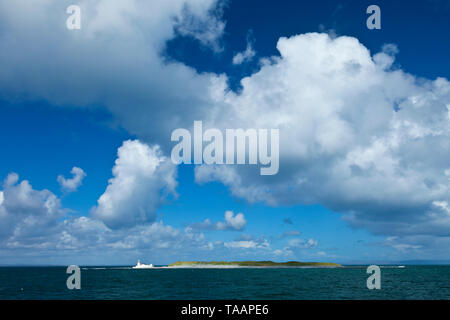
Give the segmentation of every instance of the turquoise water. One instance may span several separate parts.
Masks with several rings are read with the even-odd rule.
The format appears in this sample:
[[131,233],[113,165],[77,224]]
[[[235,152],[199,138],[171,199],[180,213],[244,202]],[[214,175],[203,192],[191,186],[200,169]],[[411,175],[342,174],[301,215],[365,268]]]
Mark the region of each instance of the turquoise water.
[[299,269],[276,268],[260,269],[165,269],[135,270],[125,267],[121,268],[81,267],[81,290],[67,290],[66,281],[68,275],[65,267],[0,267],[0,299],[278,299],[450,299],[450,266],[408,266],[405,268],[381,267],[381,290],[368,290],[366,286],[366,267],[347,267],[331,269]]

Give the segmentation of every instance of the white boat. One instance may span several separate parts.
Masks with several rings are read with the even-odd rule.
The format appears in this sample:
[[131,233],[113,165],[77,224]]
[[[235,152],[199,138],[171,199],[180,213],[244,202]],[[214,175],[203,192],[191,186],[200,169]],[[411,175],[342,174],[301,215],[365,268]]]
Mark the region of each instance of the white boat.
[[397,267],[399,268],[405,268],[405,266],[404,265],[400,265],[400,266]]
[[140,263],[140,260],[138,260],[137,265],[132,267],[134,269],[147,269],[155,267],[152,265],[154,264],[149,264],[149,265],[142,263]]

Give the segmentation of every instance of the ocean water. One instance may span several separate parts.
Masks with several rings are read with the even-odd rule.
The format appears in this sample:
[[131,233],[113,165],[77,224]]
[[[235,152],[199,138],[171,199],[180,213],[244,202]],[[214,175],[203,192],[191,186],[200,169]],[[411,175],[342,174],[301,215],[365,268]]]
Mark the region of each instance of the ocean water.
[[128,267],[81,267],[81,290],[69,290],[66,286],[67,275],[65,267],[0,267],[0,299],[273,299],[278,300],[283,299],[450,299],[450,266],[406,266],[406,268],[388,267],[381,267],[381,290],[369,290],[366,286],[367,275],[365,266],[351,266],[340,268],[301,268],[217,269],[153,269],[135,270]]

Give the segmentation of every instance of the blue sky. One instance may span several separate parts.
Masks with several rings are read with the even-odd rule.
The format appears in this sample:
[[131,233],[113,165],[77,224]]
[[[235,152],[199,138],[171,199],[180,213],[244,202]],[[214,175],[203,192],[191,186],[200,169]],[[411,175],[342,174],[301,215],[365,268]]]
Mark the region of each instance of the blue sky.
[[[368,1],[224,1],[202,0],[147,3],[129,0],[113,4],[103,1],[81,1],[82,30],[67,30],[65,9],[72,1],[43,1],[32,7],[23,2],[0,1],[0,133],[3,138],[0,159],[0,223],[0,264],[133,264],[138,259],[158,265],[178,260],[234,260],[251,259],[327,261],[346,263],[365,263],[410,260],[449,260],[450,230],[449,136],[450,84],[449,1],[377,1],[381,11],[381,30],[366,29]],[[217,128],[256,127],[263,125],[280,128],[280,172],[274,177],[263,177],[247,166],[224,168],[171,164],[171,131],[179,127],[190,128],[194,120],[202,120]],[[86,175],[65,185],[58,178],[59,174],[70,181],[72,167],[81,168]],[[232,58],[248,49],[253,53],[241,63],[234,63]]]

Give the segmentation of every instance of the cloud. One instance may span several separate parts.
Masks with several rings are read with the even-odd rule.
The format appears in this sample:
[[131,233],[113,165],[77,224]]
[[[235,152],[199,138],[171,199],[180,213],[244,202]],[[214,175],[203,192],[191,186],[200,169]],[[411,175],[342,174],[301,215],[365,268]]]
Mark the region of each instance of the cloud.
[[58,175],[57,180],[60,185],[64,191],[71,192],[73,192],[77,190],[79,186],[81,186],[83,180],[86,175],[86,174],[83,170],[83,169],[77,167],[73,167],[70,173],[74,176],[73,177],[69,179],[64,178],[64,176],[60,175]]
[[415,245],[407,243],[403,243],[399,241],[398,237],[394,236],[395,237],[389,237],[385,240],[384,245],[392,247],[400,251],[405,251],[410,250],[419,249],[423,247],[422,245]]
[[241,213],[239,213],[234,216],[234,213],[231,211],[226,211],[225,214],[225,222],[218,222],[217,225],[217,229],[220,230],[225,230],[229,229],[236,230],[241,230],[245,227],[246,223],[245,216]]
[[270,242],[263,236],[255,237],[251,235],[245,234],[241,234],[232,241],[217,242],[216,247],[217,249],[222,247],[228,250],[232,250],[244,257],[244,259],[248,259],[248,255],[253,254],[260,257],[263,255],[270,254],[271,246]]
[[118,155],[112,170],[113,176],[109,181],[105,191],[98,200],[97,206],[92,209],[92,216],[104,222],[108,227],[113,228],[127,227],[142,223],[154,221],[157,207],[162,204],[168,195],[175,194],[175,189],[177,184],[176,177],[176,168],[169,159],[163,156],[158,146],[151,147],[137,140],[126,140],[118,150]]
[[270,245],[268,241],[265,239],[260,240],[262,241],[252,240],[239,240],[227,242],[224,242],[223,245],[227,248],[236,249],[234,248],[247,249],[270,249]]
[[251,45],[249,44],[248,43],[246,50],[242,52],[237,53],[233,58],[232,62],[236,65],[242,64],[243,62],[251,60],[255,55],[256,54]]
[[[103,219],[97,210],[106,210],[106,204],[101,201],[90,216],[72,216],[70,209],[63,208],[60,199],[49,190],[35,190],[27,180],[20,181],[18,175],[14,173],[9,174],[4,181],[0,193],[0,263],[41,264],[126,264],[135,263],[138,258],[161,263],[168,263],[180,259],[222,257],[226,254],[233,258],[246,248],[265,248],[269,245],[265,239],[251,239],[249,243],[239,242],[216,245],[206,239],[202,232],[193,232],[191,227],[181,230],[154,220],[153,214],[155,194],[160,195],[164,194],[159,188],[162,184],[171,190],[174,186],[173,171],[175,167],[171,164],[164,169],[166,161],[156,146],[152,148],[136,140],[125,141],[118,151],[118,156],[113,171],[114,176],[110,181],[105,193],[113,204],[111,206],[114,219]],[[234,215],[230,210],[225,213],[225,220],[217,223],[216,228],[226,230],[242,229],[245,225],[245,219],[242,213]],[[136,217],[133,210],[128,211],[128,215],[121,211],[122,205],[131,209],[139,207],[149,208],[148,215]],[[144,221],[138,224],[130,223],[141,217]],[[120,228],[116,226],[116,221],[123,221]],[[155,185],[155,176],[158,181]],[[142,192],[146,197],[141,197]]]
[[396,249],[391,255],[390,258],[399,260],[404,259],[410,259],[412,258],[424,260],[443,259],[443,260],[448,259],[448,248],[450,245],[450,236],[442,236],[438,237],[431,235],[416,234],[418,235],[412,235],[390,236],[380,243],[376,243],[374,244]]
[[47,231],[52,231],[56,224],[57,219],[61,218],[66,212],[61,205],[60,199],[48,190],[35,190],[27,180],[23,180],[19,182],[19,176],[15,173],[10,173],[3,183],[3,189],[0,193],[0,243],[7,244],[15,241],[20,238],[27,238],[29,242],[37,241],[44,236]]
[[[277,46],[280,55],[261,60],[262,65],[259,71],[241,80],[242,89],[237,93],[229,90],[226,75],[199,72],[179,62],[167,62],[161,55],[167,41],[177,35],[177,24],[184,20],[187,26],[201,26],[193,34],[198,38],[216,2],[207,0],[138,2],[129,0],[121,2],[96,1],[93,5],[82,5],[82,29],[75,32],[67,30],[60,14],[69,2],[41,1],[31,7],[24,1],[0,1],[0,61],[4,62],[0,69],[0,94],[6,98],[26,97],[30,99],[45,99],[56,105],[84,106],[101,105],[108,109],[122,126],[145,143],[158,143],[166,154],[171,149],[170,134],[175,128],[190,128],[195,120],[203,120],[204,127],[225,128],[278,128],[280,132],[280,171],[276,176],[260,177],[257,166],[198,166],[195,171],[197,182],[221,181],[237,197],[274,206],[297,204],[320,204],[341,214],[351,226],[366,229],[375,234],[404,237],[420,234],[427,245],[444,243],[450,232],[447,214],[437,203],[450,203],[449,117],[450,103],[450,83],[446,78],[422,79],[395,67],[395,50],[388,46],[374,55],[354,37],[332,37],[323,33],[310,33],[279,39]],[[124,208],[109,225],[154,220],[154,205],[143,216],[133,210],[131,222],[126,220]],[[192,24],[182,17],[186,6],[196,22]],[[203,39],[219,38],[223,29],[212,27],[214,37],[203,35]],[[423,237],[441,238],[433,241]]]
[[[126,0],[114,2],[104,0],[84,1],[80,3],[82,19],[81,30],[67,30],[65,20],[69,16],[64,12],[71,1],[37,0],[31,8],[25,0],[11,1],[0,0],[0,64],[0,93],[3,99],[15,99],[20,96],[30,100],[44,99],[55,105],[72,107],[99,105],[107,108],[131,134],[139,135],[140,139],[150,143],[159,143],[163,149],[171,142],[167,138],[173,129],[194,121],[202,118],[199,107],[208,108],[211,100],[210,89],[227,82],[224,76],[208,73],[199,74],[189,66],[173,61],[162,55],[168,41],[181,34],[195,37],[205,44],[213,46],[222,35],[224,22],[220,21],[220,1],[210,0],[179,0],[169,1],[161,0],[149,1]],[[24,52],[33,52],[32,56]]]
[[317,247],[318,243],[318,241],[314,239],[311,238],[311,239],[306,240],[298,238],[294,238],[296,239],[291,239],[288,241],[288,245],[290,249],[299,248],[305,249],[309,248],[313,248]]
[[253,42],[250,37],[251,37],[252,33],[250,31],[247,37],[247,46],[245,51],[241,52],[238,53],[233,56],[232,63],[235,65],[239,65],[245,62],[252,60],[253,58],[256,54],[255,50],[253,48]]
[[226,5],[225,1],[218,2],[214,5],[211,5],[212,2],[207,3],[210,7],[205,16],[203,13],[206,9],[203,3],[194,10],[190,6],[186,6],[182,12],[175,26],[175,30],[182,36],[189,36],[198,40],[201,44],[212,48],[215,52],[219,52],[223,50],[222,46],[220,44],[220,38],[224,32],[226,23],[222,19],[223,11]]
[[[118,264],[133,263],[140,257],[149,255],[156,259],[170,261],[177,259],[177,255],[181,256],[195,252],[210,251],[212,247],[202,234],[192,234],[187,231],[182,231],[171,226],[165,225],[161,222],[156,222],[138,225],[129,228],[113,229],[108,228],[104,223],[98,220],[83,216],[75,218],[67,218],[63,221],[56,221],[53,228],[41,228],[40,237],[33,237],[22,234],[10,237],[6,243],[0,247],[0,252],[4,253],[3,258],[12,252],[16,253],[14,260],[24,263],[36,263],[36,258],[28,250],[33,249],[37,256],[63,259],[59,261],[71,261],[75,263],[89,263],[93,264],[104,263],[113,263]],[[24,260],[28,256],[34,260],[30,261]],[[130,262],[130,256],[134,259]]]
[[[4,181],[0,193],[0,263],[41,264],[55,263],[60,264],[87,264],[112,263],[116,264],[133,263],[140,257],[144,256],[168,262],[174,259],[195,253],[210,252],[213,246],[201,233],[193,233],[188,230],[183,231],[164,224],[160,222],[149,222],[116,229],[110,228],[100,220],[93,217],[81,216],[70,216],[71,210],[62,207],[60,199],[49,190],[35,190],[27,180],[20,181],[17,173],[10,173]],[[152,153],[139,144],[144,157],[139,160],[145,160],[146,153]],[[118,165],[124,164],[122,157]],[[136,155],[132,153],[127,155],[131,157]],[[149,165],[143,161],[142,166]],[[124,153],[125,148],[118,153]],[[130,257],[135,260],[130,261]]]
[[397,50],[392,44],[373,56],[356,38],[342,36],[333,39],[326,34],[311,33],[280,39],[277,45],[280,55],[265,63],[259,71],[241,80],[242,90],[238,93],[223,90],[221,100],[224,106],[212,122],[214,127],[263,128],[280,128],[280,172],[272,177],[260,177],[256,168],[249,166],[198,166],[195,171],[197,183],[203,184],[213,181],[220,181],[229,188],[234,196],[253,202],[263,202],[271,206],[318,203],[341,214],[353,227],[364,228],[376,234],[393,235],[420,233],[437,236],[449,235],[450,230],[445,212],[435,205],[436,201],[449,203],[450,163],[446,155],[450,149],[449,135],[450,83],[445,77],[434,80],[421,79],[392,67]]
[[243,213],[239,213],[235,215],[232,211],[226,211],[224,216],[225,220],[213,223],[208,218],[204,222],[191,224],[192,225],[188,226],[194,230],[227,230],[240,231],[244,229],[246,225],[246,221]]
[[[307,240],[299,238],[294,238],[288,240],[287,244],[281,249],[277,249],[272,252],[276,256],[291,257],[295,257],[297,252],[301,252],[303,257],[307,256],[311,256],[311,253],[308,253],[309,249],[315,249],[318,245],[318,241],[311,238]],[[319,253],[315,253],[316,256]]]

